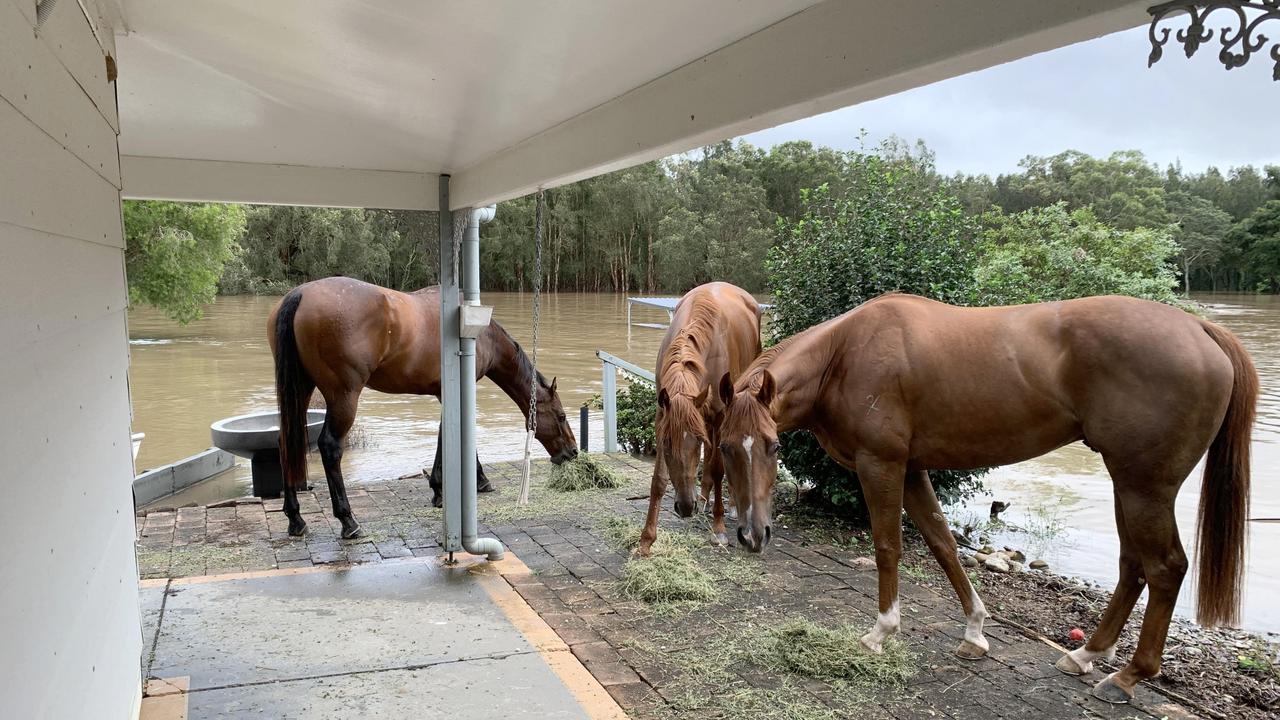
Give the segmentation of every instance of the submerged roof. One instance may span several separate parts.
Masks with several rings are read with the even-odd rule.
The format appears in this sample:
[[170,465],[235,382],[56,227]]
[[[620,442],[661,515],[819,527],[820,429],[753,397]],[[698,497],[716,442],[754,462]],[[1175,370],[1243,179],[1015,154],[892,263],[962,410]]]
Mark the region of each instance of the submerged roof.
[[137,197],[435,208],[437,174],[452,174],[453,207],[493,202],[832,109],[1140,24],[1148,2],[1083,0],[1029,3],[1024,0],[976,0],[964,3],[785,0],[576,0],[451,2],[447,0],[202,0],[98,0],[114,5],[125,195]]

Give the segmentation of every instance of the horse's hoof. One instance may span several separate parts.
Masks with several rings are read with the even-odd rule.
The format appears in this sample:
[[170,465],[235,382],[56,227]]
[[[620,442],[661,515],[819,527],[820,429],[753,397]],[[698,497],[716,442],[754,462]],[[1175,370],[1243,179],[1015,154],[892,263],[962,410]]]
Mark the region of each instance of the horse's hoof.
[[722,532],[713,534],[712,545],[719,548],[727,548],[729,544],[727,535]]
[[1092,669],[1092,662],[1087,662],[1082,666],[1069,654],[1065,654],[1055,662],[1054,667],[1061,672],[1067,675],[1074,676],[1080,676],[1088,674]]
[[860,644],[868,651],[877,655],[882,654],[882,644],[873,640],[871,634],[867,634],[860,638]]
[[647,545],[641,545],[636,548],[635,553],[638,557],[649,557],[651,554],[651,546]]
[[288,532],[289,536],[299,537],[305,535],[307,526],[305,521],[300,520],[295,523],[291,521],[289,525]]
[[1112,704],[1127,704],[1133,699],[1133,692],[1127,691],[1114,681],[1115,674],[1113,673],[1098,683],[1093,689],[1092,694],[1097,698],[1105,702]]
[[988,654],[988,648],[978,645],[965,639],[956,649],[954,653],[958,658],[969,660],[980,660]]
[[349,528],[344,522],[344,527],[341,536],[344,539],[353,539],[358,537],[362,534],[360,525],[353,520]]
[[477,493],[486,493],[493,492],[495,489],[491,482],[486,482],[485,484],[477,486]]

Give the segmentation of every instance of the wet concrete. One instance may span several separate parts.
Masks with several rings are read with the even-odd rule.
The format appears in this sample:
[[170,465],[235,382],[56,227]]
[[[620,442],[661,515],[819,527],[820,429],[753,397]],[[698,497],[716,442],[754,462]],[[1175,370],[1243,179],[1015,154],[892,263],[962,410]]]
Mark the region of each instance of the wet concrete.
[[147,645],[154,639],[154,656],[143,658],[150,677],[190,677],[189,719],[269,716],[275,718],[328,717],[395,718],[412,716],[582,718],[587,716],[561,680],[467,570],[445,568],[433,559],[194,583],[175,582],[167,586],[145,587],[141,596]]

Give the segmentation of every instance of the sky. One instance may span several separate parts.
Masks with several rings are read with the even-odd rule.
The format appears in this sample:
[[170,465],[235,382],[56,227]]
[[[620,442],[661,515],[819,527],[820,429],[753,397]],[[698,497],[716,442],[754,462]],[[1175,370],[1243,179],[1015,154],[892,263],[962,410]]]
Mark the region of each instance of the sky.
[[1211,166],[1280,164],[1280,83],[1271,80],[1272,62],[1265,49],[1243,67],[1228,71],[1217,61],[1218,44],[1212,40],[1189,61],[1174,40],[1164,47],[1164,57],[1151,69],[1146,68],[1150,46],[1144,26],[744,136],[745,141],[765,148],[789,140],[803,140],[844,150],[858,149],[860,130],[866,129],[868,144],[894,134],[909,141],[924,140],[935,153],[939,171],[949,174],[955,172],[997,174],[1017,171],[1017,162],[1027,155],[1051,155],[1070,148],[1103,157],[1116,150],[1138,149],[1160,166],[1180,161],[1185,170],[1197,172]]

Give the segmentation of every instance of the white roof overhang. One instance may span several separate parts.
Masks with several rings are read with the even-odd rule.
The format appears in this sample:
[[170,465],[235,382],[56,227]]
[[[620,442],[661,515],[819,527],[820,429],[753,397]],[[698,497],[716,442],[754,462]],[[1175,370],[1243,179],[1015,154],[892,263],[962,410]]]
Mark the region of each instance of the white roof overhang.
[[1148,3],[1129,0],[971,0],[967,2],[843,0],[575,0],[452,2],[445,0],[203,0],[104,0],[115,4],[122,171],[125,197],[436,210],[438,175],[450,174],[453,207],[484,205],[885,95],[1142,24]]

